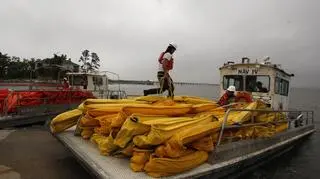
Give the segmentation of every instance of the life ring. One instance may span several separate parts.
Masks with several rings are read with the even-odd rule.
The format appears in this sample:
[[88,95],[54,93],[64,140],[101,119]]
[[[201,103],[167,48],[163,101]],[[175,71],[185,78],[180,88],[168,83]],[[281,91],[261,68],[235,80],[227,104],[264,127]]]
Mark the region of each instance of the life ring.
[[235,101],[238,102],[244,102],[249,103],[253,102],[253,99],[251,94],[247,92],[243,91],[239,91],[241,92],[237,92]]

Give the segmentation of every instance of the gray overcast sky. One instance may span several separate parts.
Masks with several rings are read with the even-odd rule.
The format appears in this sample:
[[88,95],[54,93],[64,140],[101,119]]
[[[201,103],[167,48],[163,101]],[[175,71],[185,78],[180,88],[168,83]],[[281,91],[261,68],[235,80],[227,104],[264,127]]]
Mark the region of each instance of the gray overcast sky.
[[253,59],[269,56],[273,62],[279,63],[296,75],[294,82],[294,86],[306,86],[319,87],[320,67],[320,39],[319,0],[197,0],[56,0],[52,1],[36,0],[1,0],[0,13],[0,51],[11,55],[28,58],[42,58],[49,57],[56,52],[65,53],[75,61],[79,58],[82,50],[88,49],[97,53],[102,61],[102,69],[119,73],[123,79],[133,79],[156,80],[157,60],[160,52],[165,49],[168,43],[172,41],[178,44],[178,49],[175,55],[175,68],[172,74],[175,81],[218,83],[219,76],[218,69],[226,60],[239,59],[245,55]]

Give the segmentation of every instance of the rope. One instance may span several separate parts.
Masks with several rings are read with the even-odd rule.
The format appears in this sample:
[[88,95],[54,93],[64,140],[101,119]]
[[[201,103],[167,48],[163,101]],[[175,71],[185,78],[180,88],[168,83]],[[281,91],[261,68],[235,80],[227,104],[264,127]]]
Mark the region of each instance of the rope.
[[170,76],[170,81],[168,83],[169,87],[168,91],[170,92],[168,93],[173,95],[169,97],[173,98],[174,96],[173,91],[172,86],[173,88],[173,83],[172,85],[173,82]]

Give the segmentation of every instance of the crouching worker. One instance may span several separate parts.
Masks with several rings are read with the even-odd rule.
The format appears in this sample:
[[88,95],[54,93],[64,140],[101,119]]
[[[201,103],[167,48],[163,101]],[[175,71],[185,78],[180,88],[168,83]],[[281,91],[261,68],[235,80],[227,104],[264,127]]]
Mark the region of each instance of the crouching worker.
[[70,87],[70,85],[68,79],[65,77],[63,80],[63,88],[64,90],[68,90]]
[[224,106],[235,102],[236,97],[235,94],[236,89],[235,86],[229,86],[225,93],[223,95],[218,102],[218,103],[220,106]]
[[175,51],[176,51],[177,47],[177,45],[172,43],[170,43],[166,50],[160,54],[160,56],[158,60],[159,64],[159,69],[157,73],[157,77],[160,84],[160,88],[156,88],[152,89],[144,90],[144,96],[146,96],[152,94],[161,94],[165,91],[168,90],[168,97],[174,98],[174,85],[172,80],[169,74],[169,71],[173,69],[173,64],[174,60],[172,56]]

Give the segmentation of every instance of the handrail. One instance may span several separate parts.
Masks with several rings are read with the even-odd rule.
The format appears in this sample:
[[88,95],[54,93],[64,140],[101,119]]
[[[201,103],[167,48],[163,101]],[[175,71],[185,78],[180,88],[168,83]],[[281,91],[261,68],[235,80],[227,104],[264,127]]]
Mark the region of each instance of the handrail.
[[[24,89],[26,90],[14,90],[11,92],[35,92],[44,91],[44,89],[36,89],[30,90]],[[62,89],[55,90],[49,89],[51,90],[45,89],[45,92],[50,92],[65,91],[79,91],[79,89],[66,89],[62,90]],[[90,92],[92,90],[80,90],[85,92],[86,91]]]
[[236,111],[245,111],[260,112],[279,112],[279,113],[283,112],[287,113],[285,112],[314,112],[311,110],[275,110],[271,109],[273,110],[259,109],[242,109],[230,108],[227,110]]
[[[116,76],[117,76],[119,82],[120,80],[120,75],[114,72],[108,71],[104,70],[106,71],[100,71],[103,73],[107,73],[112,74]],[[118,83],[118,90],[119,92],[118,99],[120,99],[120,92],[121,90],[120,83]]]
[[226,126],[225,129],[239,128],[244,127],[255,126],[268,124],[272,123],[276,123],[289,122],[286,120],[281,120],[272,122],[267,122],[251,123],[239,125],[234,125]]
[[[219,135],[219,136],[216,147],[217,145],[218,147],[221,143],[222,136],[227,124],[226,124],[228,116],[229,116],[230,112],[237,111],[241,111],[258,112],[275,113],[281,113],[296,112],[300,112],[300,113],[304,112],[308,114],[309,113],[311,113],[312,118],[310,118],[312,120],[312,124],[314,123],[313,114],[314,112],[310,110],[275,110],[257,109],[243,109],[229,108],[224,116],[223,122],[221,128]],[[307,115],[306,121],[308,121],[309,120],[309,116]],[[272,121],[276,123],[282,122],[280,121]],[[296,119],[292,120],[294,121],[298,120]],[[270,123],[272,122],[268,122],[266,123]],[[242,125],[241,127],[243,127]]]

